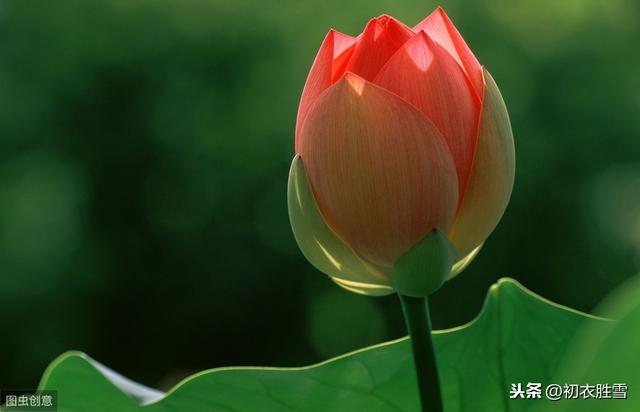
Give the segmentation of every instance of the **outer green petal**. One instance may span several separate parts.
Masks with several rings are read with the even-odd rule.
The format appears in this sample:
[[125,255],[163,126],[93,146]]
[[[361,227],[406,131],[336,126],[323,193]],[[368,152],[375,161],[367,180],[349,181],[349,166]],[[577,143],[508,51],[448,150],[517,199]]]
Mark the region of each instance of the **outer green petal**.
[[456,262],[451,269],[448,279],[451,279],[459,274],[473,261],[480,251],[484,243],[482,243],[467,255],[461,259]]
[[388,295],[395,292],[394,290],[387,286],[371,284],[369,283],[363,283],[345,280],[333,277],[331,279],[338,285],[347,290],[358,294],[372,296],[383,296]]
[[370,295],[381,295],[393,293],[390,280],[381,270],[366,262],[355,253],[352,248],[339,238],[326,223],[319,210],[309,184],[304,168],[301,157],[295,156],[290,171],[288,187],[288,206],[290,220],[294,235],[299,247],[304,255],[317,269],[333,278],[340,285],[352,291]]
[[429,296],[441,287],[444,282],[448,279],[457,256],[455,249],[445,234],[435,229],[426,236],[398,259],[394,265],[393,278],[394,289],[401,295],[418,298]]
[[460,256],[466,256],[478,247],[487,238],[497,225],[508,203],[512,190],[515,171],[515,156],[513,136],[507,111],[499,89],[488,71],[484,70],[485,93],[479,127],[479,132],[476,153],[469,182],[449,236]]

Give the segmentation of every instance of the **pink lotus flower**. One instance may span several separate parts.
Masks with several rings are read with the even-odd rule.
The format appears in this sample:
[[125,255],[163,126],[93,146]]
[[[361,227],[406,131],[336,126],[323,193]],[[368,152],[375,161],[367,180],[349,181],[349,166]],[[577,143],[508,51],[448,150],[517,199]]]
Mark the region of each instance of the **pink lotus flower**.
[[447,235],[461,261],[453,267],[456,272],[469,262],[498,223],[510,198],[515,169],[513,139],[505,106],[497,86],[487,71],[482,67],[444,11],[440,7],[412,29],[386,14],[371,20],[360,35],[354,38],[331,29],[326,35],[309,73],[302,95],[297,117],[294,160],[290,178],[289,207],[292,226],[300,248],[311,263],[343,286],[362,293],[384,294],[393,292],[393,268],[398,259],[414,245],[435,229]]

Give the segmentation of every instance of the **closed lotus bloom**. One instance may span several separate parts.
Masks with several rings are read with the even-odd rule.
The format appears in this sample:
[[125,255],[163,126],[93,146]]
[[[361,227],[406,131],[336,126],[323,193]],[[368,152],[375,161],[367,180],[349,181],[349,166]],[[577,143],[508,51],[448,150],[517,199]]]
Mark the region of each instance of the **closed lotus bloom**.
[[[295,237],[304,255],[318,269],[349,290],[372,295],[384,295],[398,290],[398,267],[404,256],[419,244],[430,243],[436,254],[447,248],[452,251],[445,278],[453,276],[471,261],[502,216],[511,194],[515,169],[513,137],[505,105],[494,80],[478,61],[443,10],[439,8],[412,29],[390,16],[381,16],[370,21],[359,36],[351,37],[332,30],[326,35],[308,75],[299,106],[295,135],[295,154],[289,180],[289,213]],[[429,271],[411,276],[430,276]]]

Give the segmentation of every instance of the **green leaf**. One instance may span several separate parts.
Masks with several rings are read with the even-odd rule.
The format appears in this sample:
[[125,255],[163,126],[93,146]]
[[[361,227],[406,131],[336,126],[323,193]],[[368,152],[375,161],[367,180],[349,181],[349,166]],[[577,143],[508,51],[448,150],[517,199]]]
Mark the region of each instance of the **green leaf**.
[[[640,276],[626,282],[607,298],[597,311],[617,321],[613,322],[598,322],[585,324],[578,332],[568,352],[571,354],[566,361],[555,379],[556,383],[590,384],[594,386],[601,385],[625,384],[628,388],[628,400],[615,399],[563,400],[563,411],[576,412],[638,412],[640,403],[638,392],[640,385]],[[613,391],[609,394],[613,397]]]
[[[41,383],[41,388],[58,390],[60,395],[60,412],[127,412],[131,411],[180,412],[226,411],[233,412],[293,412],[360,412],[412,412],[420,410],[409,342],[404,338],[348,354],[314,366],[294,369],[262,368],[226,368],[206,371],[188,378],[165,395],[133,383],[117,375],[80,353],[64,354],[50,366]],[[504,279],[491,287],[480,315],[473,321],[461,327],[436,332],[434,337],[447,412],[524,411],[540,400],[508,400],[510,383],[523,382],[548,382],[556,372],[556,366],[565,354],[568,343],[578,328],[585,324],[599,324],[601,320],[552,303],[526,290],[514,280]]]

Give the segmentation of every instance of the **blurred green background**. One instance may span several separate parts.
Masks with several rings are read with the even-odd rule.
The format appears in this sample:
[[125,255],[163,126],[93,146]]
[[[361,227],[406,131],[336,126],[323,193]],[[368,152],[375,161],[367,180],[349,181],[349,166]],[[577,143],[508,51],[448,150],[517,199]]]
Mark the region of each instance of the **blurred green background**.
[[[46,2],[1,0],[0,9],[0,388],[33,388],[50,360],[67,349],[80,349],[133,379],[166,389],[187,374],[207,368],[229,365],[301,366],[405,334],[397,298],[366,298],[343,291],[310,266],[298,251],[289,228],[285,195],[297,104],[306,74],[324,34],[331,27],[356,35],[371,17],[387,12],[413,26],[439,4],[425,1],[203,1],[160,1]],[[508,211],[482,252],[465,273],[443,287],[432,299],[435,327],[444,328],[467,322],[478,312],[489,284],[508,274],[547,298],[588,312],[610,290],[640,269],[640,54],[634,48],[640,40],[639,1],[572,0],[556,1],[462,0],[441,2],[476,54],[498,81],[510,111],[517,147],[516,185]]]

